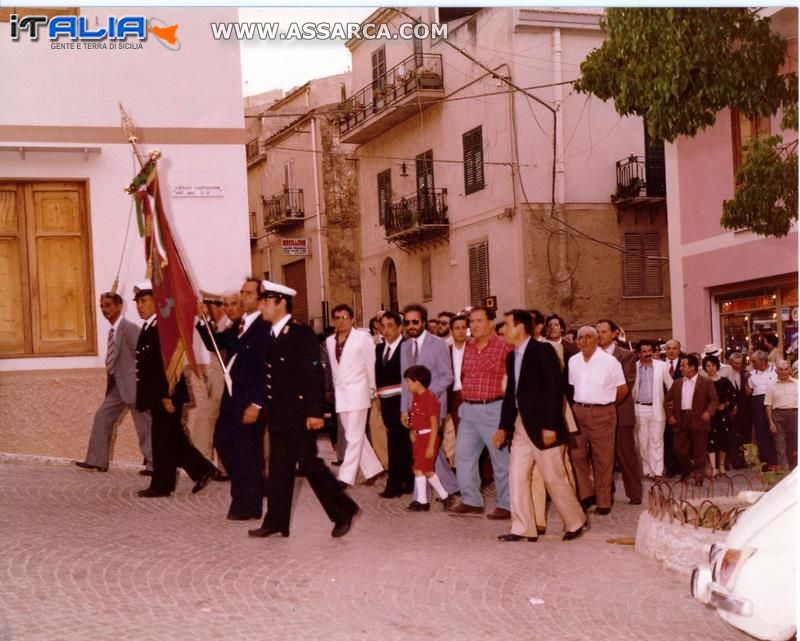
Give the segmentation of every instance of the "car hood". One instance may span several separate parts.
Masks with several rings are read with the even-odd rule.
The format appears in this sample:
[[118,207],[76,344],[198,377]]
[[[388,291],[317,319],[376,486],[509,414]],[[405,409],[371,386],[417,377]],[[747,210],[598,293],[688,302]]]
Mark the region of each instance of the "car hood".
[[[795,508],[797,503],[797,485],[798,467],[795,470],[762,496],[755,504],[745,511],[731,530],[726,540],[726,547],[740,548],[745,546],[769,524],[777,519],[786,512]],[[793,519],[790,527],[794,527]]]

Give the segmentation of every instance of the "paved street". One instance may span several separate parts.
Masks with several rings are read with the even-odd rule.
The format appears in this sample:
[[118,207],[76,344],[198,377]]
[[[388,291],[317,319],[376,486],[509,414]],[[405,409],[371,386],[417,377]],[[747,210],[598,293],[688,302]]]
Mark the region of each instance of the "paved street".
[[[364,510],[350,534],[339,540],[329,537],[331,526],[304,480],[299,480],[290,538],[250,539],[245,533],[255,522],[227,522],[228,483],[213,483],[199,495],[190,494],[191,482],[182,476],[176,496],[168,499],[139,499],[134,492],[147,484],[133,469],[116,467],[106,474],[83,471],[72,466],[6,462],[0,463],[0,641],[70,641],[74,639],[189,640],[433,640],[538,639],[543,641],[702,640],[734,641],[749,638],[720,621],[715,614],[690,598],[686,579],[662,570],[628,546],[607,543],[608,538],[633,536],[639,510],[619,499],[610,517],[591,517],[591,531],[577,542],[561,543],[559,519],[552,515],[547,534],[536,543],[499,543],[494,538],[508,527],[482,518],[444,515],[438,503],[427,515],[405,512],[406,500],[381,500],[375,488],[359,487],[350,492]],[[531,597],[544,600],[543,606],[529,603]]]

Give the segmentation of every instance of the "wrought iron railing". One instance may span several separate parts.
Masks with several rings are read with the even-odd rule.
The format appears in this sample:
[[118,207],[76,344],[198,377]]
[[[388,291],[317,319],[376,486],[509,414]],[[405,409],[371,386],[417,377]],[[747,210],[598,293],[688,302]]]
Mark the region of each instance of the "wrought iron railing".
[[653,197],[666,197],[665,172],[664,164],[651,161],[634,155],[630,156],[616,162],[617,190],[615,196],[616,200],[642,196]]
[[373,116],[388,108],[406,96],[418,90],[443,90],[443,70],[441,54],[416,53],[411,55],[338,105],[340,135],[344,134]]
[[427,188],[418,191],[391,204],[384,221],[386,237],[388,238],[396,234],[418,228],[431,225],[448,225],[446,196],[447,188]]
[[263,200],[264,216],[264,224],[268,227],[289,220],[302,220],[304,217],[303,189],[286,189],[274,195],[269,199]]

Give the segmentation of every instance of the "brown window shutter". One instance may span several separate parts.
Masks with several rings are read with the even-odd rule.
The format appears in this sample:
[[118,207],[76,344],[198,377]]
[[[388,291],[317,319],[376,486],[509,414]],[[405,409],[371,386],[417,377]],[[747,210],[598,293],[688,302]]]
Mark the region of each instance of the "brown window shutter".
[[489,296],[489,274],[488,251],[488,241],[474,244],[469,247],[470,301],[470,305],[480,305],[485,298]]
[[378,173],[377,178],[378,199],[379,217],[379,224],[384,224],[392,204],[391,170],[389,169]]
[[484,185],[483,157],[482,138],[482,127],[478,126],[462,135],[464,159],[465,194],[469,194],[483,189]]
[[21,313],[26,319],[29,315],[25,312],[27,299],[25,295],[27,287],[23,285],[23,275],[26,271],[23,267],[25,243],[24,224],[17,184],[0,184],[0,291],[4,292],[3,300],[0,300],[0,354],[7,355],[27,353],[25,335],[26,322],[19,317]]
[[432,272],[431,257],[427,256],[422,258],[422,283],[423,301],[426,302],[431,301],[433,297],[432,288]]

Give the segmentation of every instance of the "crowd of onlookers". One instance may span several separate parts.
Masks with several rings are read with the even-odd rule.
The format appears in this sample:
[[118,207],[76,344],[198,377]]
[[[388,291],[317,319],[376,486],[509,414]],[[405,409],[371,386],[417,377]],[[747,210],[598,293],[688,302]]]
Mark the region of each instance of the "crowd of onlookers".
[[[303,375],[313,380],[319,367],[322,408],[295,410],[308,413],[309,430],[317,429],[317,413],[335,449],[338,484],[346,490],[361,476],[365,486],[385,479],[379,495],[387,500],[411,494],[410,511],[430,511],[429,488],[451,515],[475,515],[487,512],[482,488],[494,483],[494,505],[486,518],[510,521],[509,531],[498,538],[503,541],[535,540],[545,531],[547,496],[562,517],[565,541],[579,537],[586,527],[586,511],[595,506],[594,514],[609,514],[614,502],[614,471],[618,469],[629,503],[642,504],[644,481],[679,475],[696,483],[744,467],[743,445],[755,442],[764,469],[793,469],[797,459],[797,382],[775,336],[764,336],[765,349],[727,354],[711,343],[698,352],[685,352],[679,340],[627,342],[622,328],[607,318],[571,330],[557,313],[546,317],[537,310],[512,309],[497,317],[495,310],[479,305],[431,316],[423,305],[411,304],[400,311],[382,311],[369,321],[369,330],[356,328],[353,308],[341,303],[331,310],[332,327],[318,336],[319,352]],[[195,490],[225,475],[206,464],[217,448],[232,482],[231,519],[260,518],[266,460],[274,463],[265,426],[278,409],[276,372],[286,359],[270,347],[299,324],[291,318],[293,289],[249,278],[240,290],[210,297],[198,306],[198,330],[215,357],[204,376],[191,382],[196,409],[191,445],[200,451]],[[317,393],[314,381],[287,381],[291,402]],[[107,445],[104,459],[90,453],[82,467],[108,469]],[[114,335],[119,309],[113,309],[109,348],[116,359]],[[289,530],[269,528],[266,520],[257,537]],[[140,309],[147,331],[156,314]],[[163,488],[142,496],[170,494],[174,479]],[[346,532],[358,507],[348,508]],[[113,383],[117,365],[110,359],[109,380]],[[101,305],[121,306],[121,301],[101,299]],[[116,400],[120,412],[131,401]],[[300,457],[300,471],[312,464]]]

